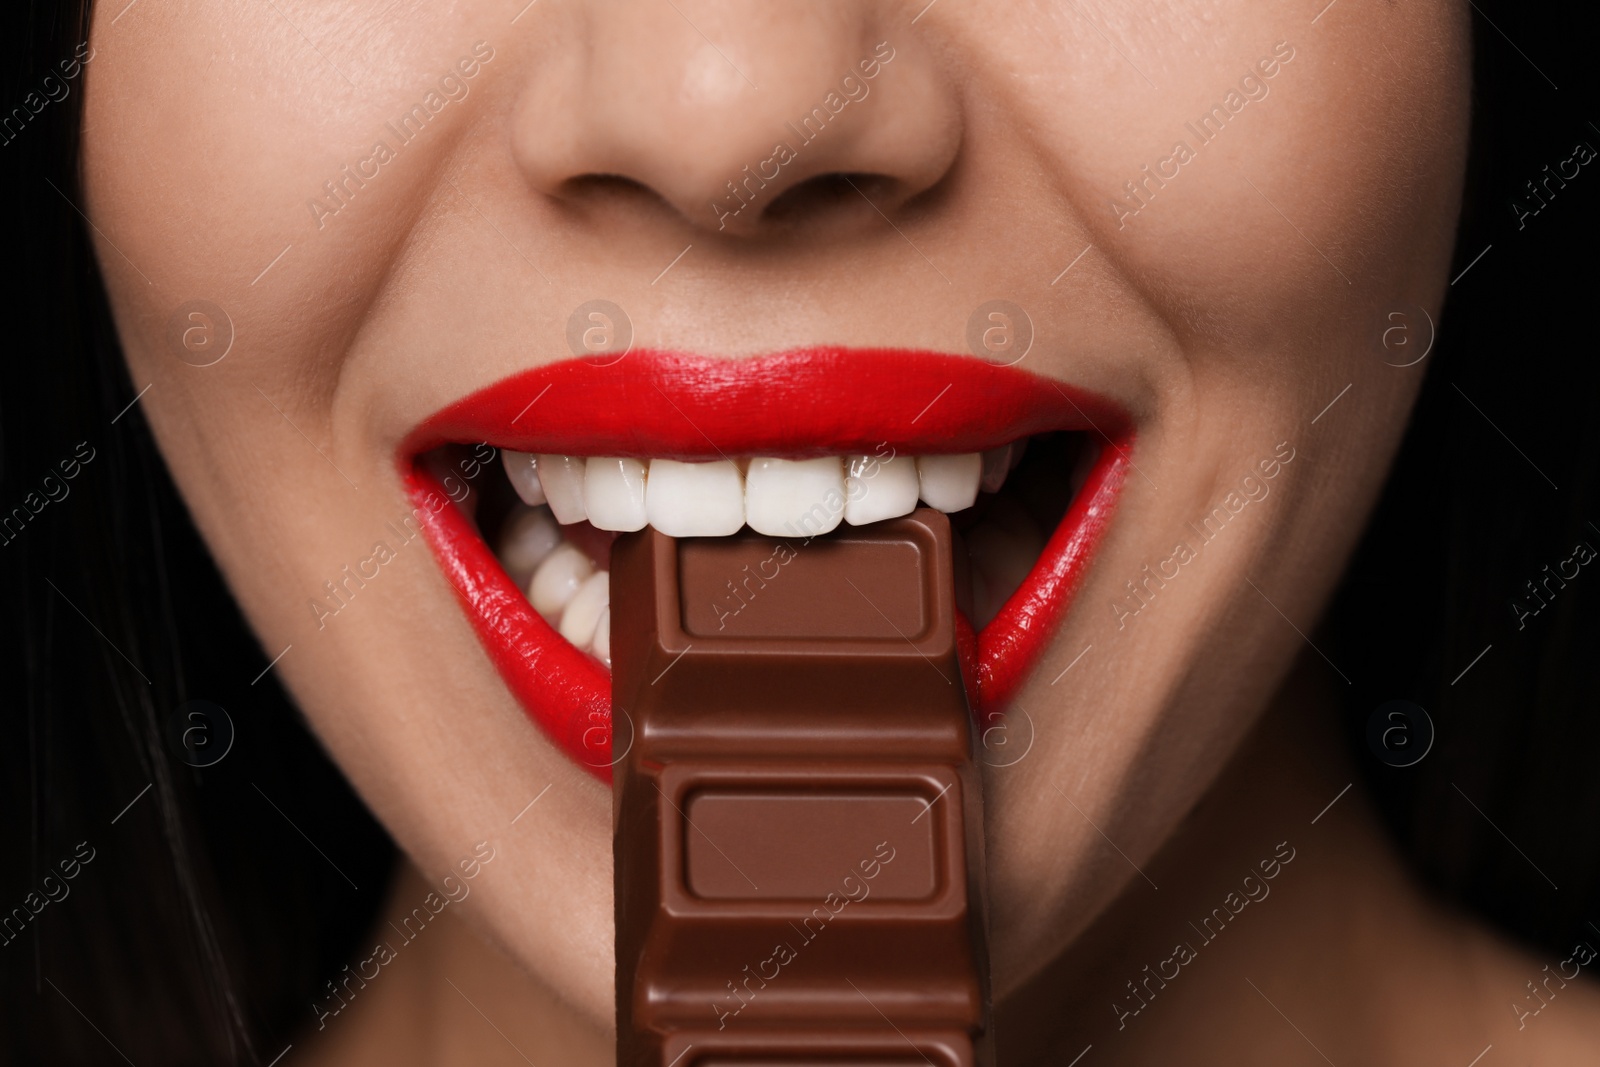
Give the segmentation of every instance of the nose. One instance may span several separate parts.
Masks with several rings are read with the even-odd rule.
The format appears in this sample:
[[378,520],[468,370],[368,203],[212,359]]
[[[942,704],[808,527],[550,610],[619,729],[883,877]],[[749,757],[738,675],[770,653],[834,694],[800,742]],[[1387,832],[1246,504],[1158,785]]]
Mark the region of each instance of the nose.
[[952,165],[961,140],[960,107],[953,82],[941,76],[935,55],[918,44],[899,7],[852,0],[722,0],[599,0],[578,6],[559,41],[547,41],[540,61],[529,68],[516,105],[512,135],[515,160],[534,189],[553,197],[577,202],[630,186],[646,188],[694,227],[732,235],[750,235],[848,206],[875,219],[863,199],[887,214],[938,183]]

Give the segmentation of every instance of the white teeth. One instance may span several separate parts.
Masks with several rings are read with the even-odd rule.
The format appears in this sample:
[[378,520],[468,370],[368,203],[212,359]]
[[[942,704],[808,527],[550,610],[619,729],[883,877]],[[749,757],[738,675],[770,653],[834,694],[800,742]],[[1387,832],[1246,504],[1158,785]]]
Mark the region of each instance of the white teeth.
[[860,525],[908,514],[915,509],[919,493],[919,485],[916,464],[914,458],[894,456],[884,459],[878,456],[852,456],[848,462],[845,489],[846,500],[844,518],[848,524]]
[[501,456],[504,468],[512,485],[523,502],[531,506],[546,504],[546,495],[539,481],[537,470],[537,458],[534,454],[517,452],[502,449]]
[[585,520],[584,479],[586,462],[582,457],[542,454],[537,456],[536,467],[539,481],[554,516],[558,522],[564,525]]
[[559,528],[547,509],[541,507],[518,511],[509,517],[500,535],[498,555],[508,574],[521,586],[527,581],[539,565],[562,540]]
[[918,457],[917,462],[921,499],[930,506],[947,513],[965,510],[975,502],[980,484],[982,461],[979,452],[949,455],[933,455]]
[[646,468],[638,459],[624,458],[590,457],[586,462],[583,492],[583,504],[590,524],[601,530],[626,532],[642,529],[646,522]]
[[982,453],[980,488],[984,493],[997,493],[1003,485],[1006,477],[1012,467],[1012,458],[1013,446],[1009,444],[998,448],[987,450]]
[[745,500],[746,520],[754,531],[769,536],[810,536],[831,531],[839,524],[845,508],[844,475],[839,456],[796,461],[773,458],[752,458],[747,472]]
[[[513,505],[497,536],[498,555],[507,574],[526,589],[530,605],[575,647],[611,667],[610,575],[563,535],[562,526],[587,521],[601,531],[636,531],[647,525],[674,537],[729,536],[746,526],[766,536],[806,538],[834,530],[842,521],[857,526],[909,514],[922,502],[946,513],[972,508],[980,491],[997,495],[1022,457],[1025,439],[978,453],[924,455],[855,455],[793,460],[771,457],[700,462],[502,452],[504,467],[523,505]],[[981,627],[991,621],[1024,580],[1043,549],[1046,535],[1014,498],[1012,493],[986,497],[981,520],[966,531],[974,593],[974,622]],[[1069,476],[1081,485],[1086,466]]]
[[862,455],[795,460],[766,457],[751,458],[744,474],[733,460],[698,462],[502,452],[508,474],[523,501],[544,500],[558,524],[567,525],[587,520],[598,529],[619,532],[639,530],[648,524],[672,536],[726,536],[746,525],[768,536],[811,536],[832,531],[842,520],[856,526],[910,513],[919,499],[945,513],[971,508],[980,490],[997,493],[1020,458],[1024,441],[977,453],[915,457]]
[[745,486],[743,477],[733,461],[685,462],[655,458],[650,464],[645,500],[645,514],[650,525],[661,532],[676,537],[729,535],[738,531],[745,521]]
[[594,637],[601,615],[609,610],[609,574],[605,571],[598,571],[586,579],[566,605],[560,620],[559,631],[562,636],[579,648],[588,646]]
[[594,571],[593,564],[584,553],[569,543],[563,543],[551,552],[540,564],[534,574],[527,593],[534,609],[548,620],[558,618],[562,610],[572,601],[580,586]]

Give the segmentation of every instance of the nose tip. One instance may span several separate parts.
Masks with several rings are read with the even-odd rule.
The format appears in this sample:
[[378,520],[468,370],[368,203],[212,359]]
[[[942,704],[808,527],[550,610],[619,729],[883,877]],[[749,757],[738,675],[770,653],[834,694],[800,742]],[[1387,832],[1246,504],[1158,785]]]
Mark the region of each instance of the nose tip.
[[624,182],[648,189],[693,226],[722,234],[749,235],[867,195],[880,210],[889,211],[937,183],[951,166],[961,139],[957,97],[928,52],[887,32],[873,15],[876,7],[853,2],[695,4],[688,0],[631,0],[584,9],[590,44],[537,65],[523,86],[514,121],[512,151],[533,189],[569,201]]

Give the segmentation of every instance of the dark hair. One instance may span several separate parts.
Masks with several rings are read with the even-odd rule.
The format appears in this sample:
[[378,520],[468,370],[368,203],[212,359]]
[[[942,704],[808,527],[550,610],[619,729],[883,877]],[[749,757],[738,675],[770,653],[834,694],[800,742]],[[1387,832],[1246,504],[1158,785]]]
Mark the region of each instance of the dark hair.
[[[8,9],[2,101],[19,109],[0,115],[0,180],[13,265],[8,314],[15,345],[0,377],[0,546],[6,722],[13,735],[0,751],[6,805],[0,823],[0,1054],[7,1063],[267,1064],[312,1017],[310,1004],[373,919],[393,862],[393,848],[308,732],[245,624],[196,534],[152,441],[116,341],[88,238],[76,173],[83,83],[61,76],[87,34],[86,0],[36,1]],[[1585,541],[1597,547],[1595,362],[1571,357],[1592,312],[1595,270],[1582,260],[1600,208],[1600,176],[1554,181],[1537,206],[1523,186],[1600,136],[1580,109],[1595,98],[1587,29],[1578,12],[1483,1],[1476,25],[1476,97],[1469,191],[1440,345],[1386,495],[1317,639],[1350,676],[1351,743],[1404,849],[1427,882],[1529,942],[1558,952],[1600,912],[1600,775],[1594,774],[1600,580],[1586,571],[1551,588],[1536,614],[1526,588]],[[1401,770],[1378,761],[1365,735],[1373,708],[1388,698],[1412,699],[1430,712],[1438,737],[1426,759]],[[206,768],[180,740],[189,699],[213,701],[238,733],[227,759]],[[70,87],[63,99],[39,91],[47,74]]]
[[[1567,956],[1576,937],[1600,942],[1600,673],[1600,567],[1581,563],[1600,549],[1596,477],[1600,462],[1600,371],[1592,338],[1597,276],[1593,255],[1600,201],[1600,131],[1588,118],[1596,96],[1594,15],[1588,7],[1475,3],[1473,129],[1464,206],[1438,349],[1386,491],[1324,625],[1332,658],[1350,675],[1347,726],[1358,760],[1402,848],[1426,883],[1532,946]],[[1398,698],[1424,707],[1437,734],[1432,751],[1412,767],[1393,768],[1377,758],[1367,729],[1378,706]]]
[[[11,210],[2,213],[13,264],[7,310],[14,345],[0,372],[0,559],[7,743],[0,745],[0,975],[0,1063],[265,1064],[314,1017],[310,1002],[370,928],[392,866],[392,846],[318,745],[279,686],[263,654],[210,561],[153,444],[121,355],[88,239],[76,174],[83,82],[94,62],[68,76],[87,36],[87,3],[20,3],[5,15],[3,101],[21,111],[0,113],[0,181]],[[191,722],[209,727],[209,744],[226,743],[223,716],[190,721],[180,707],[193,698],[219,705],[238,736],[224,760],[207,768],[196,734],[181,742]]]

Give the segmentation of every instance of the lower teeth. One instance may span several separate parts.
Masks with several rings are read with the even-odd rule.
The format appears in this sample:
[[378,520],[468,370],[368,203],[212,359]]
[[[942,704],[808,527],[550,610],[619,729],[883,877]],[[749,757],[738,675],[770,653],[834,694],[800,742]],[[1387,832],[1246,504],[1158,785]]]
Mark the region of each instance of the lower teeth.
[[521,506],[507,519],[497,552],[510,577],[522,587],[531,605],[574,646],[595,656],[609,667],[609,571],[597,569],[589,557],[563,537],[548,508]]

